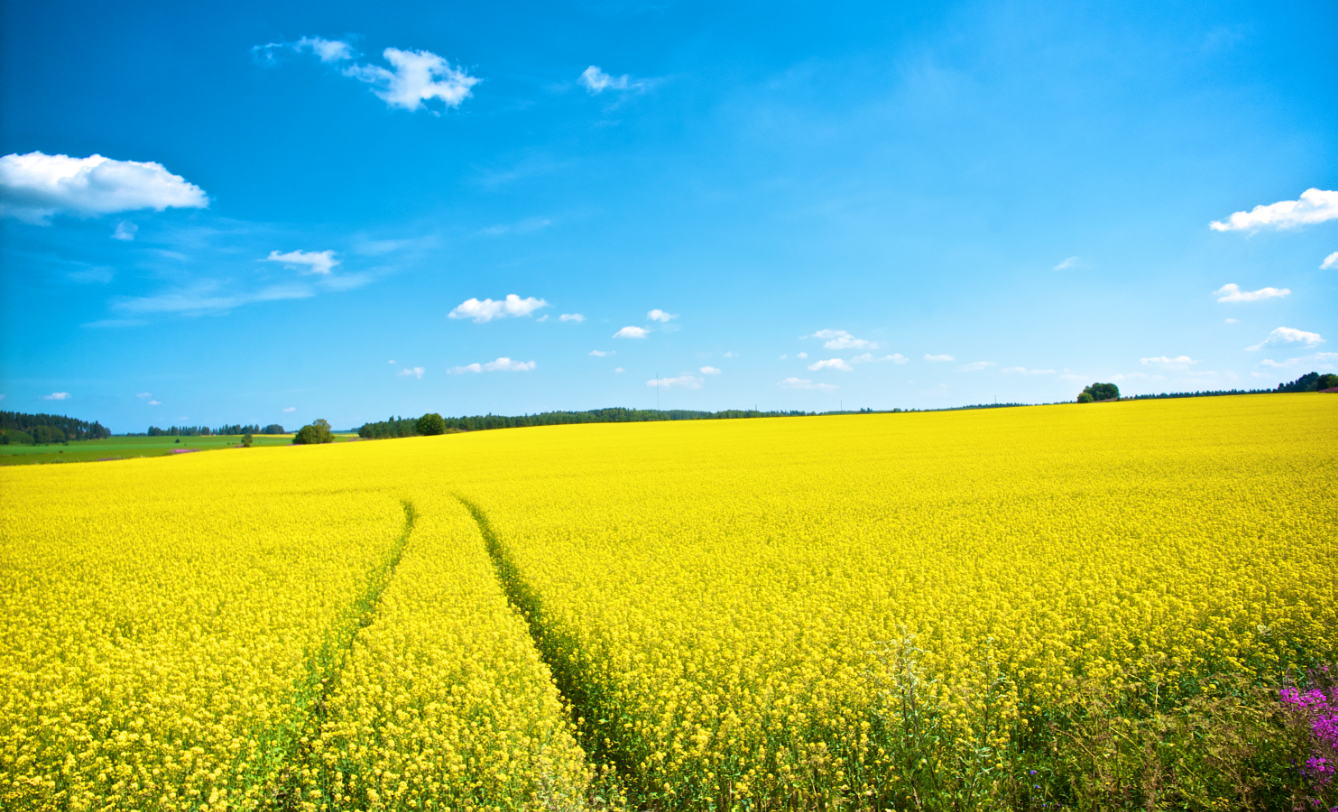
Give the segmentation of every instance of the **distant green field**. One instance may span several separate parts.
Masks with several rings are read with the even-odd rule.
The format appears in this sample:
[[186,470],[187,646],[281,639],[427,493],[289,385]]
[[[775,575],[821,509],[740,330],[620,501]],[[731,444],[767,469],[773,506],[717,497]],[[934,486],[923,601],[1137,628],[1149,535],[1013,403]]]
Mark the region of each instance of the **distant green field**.
[[[114,436],[104,440],[73,441],[64,445],[0,445],[0,465],[36,464],[104,461],[233,448],[240,448],[241,436],[174,437]],[[254,446],[291,445],[291,435],[255,435]],[[353,434],[336,434],[335,442],[345,442],[358,438]]]

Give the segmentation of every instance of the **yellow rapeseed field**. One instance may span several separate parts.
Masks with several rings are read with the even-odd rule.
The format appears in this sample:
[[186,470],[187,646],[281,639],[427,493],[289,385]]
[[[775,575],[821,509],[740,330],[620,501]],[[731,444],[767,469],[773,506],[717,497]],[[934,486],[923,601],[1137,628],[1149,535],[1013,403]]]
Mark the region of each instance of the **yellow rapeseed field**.
[[[1338,660],[1338,398],[1315,393],[933,413],[549,427],[328,446],[234,450],[156,460],[0,469],[0,807],[8,809],[548,809],[617,806],[672,809],[973,808],[1080,805],[1080,787],[1059,768],[1070,740],[1095,753],[1097,709],[1118,706],[1122,714],[1239,713],[1247,685],[1277,686],[1291,669]],[[1181,738],[1211,751],[1221,736],[1184,714],[1142,758],[1190,773]],[[1202,784],[1205,807],[1232,808],[1232,790]]]

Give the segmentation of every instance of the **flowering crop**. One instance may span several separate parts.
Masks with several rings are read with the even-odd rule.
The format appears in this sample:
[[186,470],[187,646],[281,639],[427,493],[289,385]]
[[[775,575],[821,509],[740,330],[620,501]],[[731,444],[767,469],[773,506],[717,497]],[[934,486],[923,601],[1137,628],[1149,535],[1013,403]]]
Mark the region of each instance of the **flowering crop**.
[[1288,670],[1338,659],[1338,502],[1337,399],[1322,395],[1275,395],[947,413],[552,427],[313,447],[221,451],[169,459],[0,470],[0,805],[7,809],[529,809],[615,804],[674,809],[996,807],[1066,797],[1049,757],[1102,707],[1219,708],[1247,717],[1230,685],[1279,682]]

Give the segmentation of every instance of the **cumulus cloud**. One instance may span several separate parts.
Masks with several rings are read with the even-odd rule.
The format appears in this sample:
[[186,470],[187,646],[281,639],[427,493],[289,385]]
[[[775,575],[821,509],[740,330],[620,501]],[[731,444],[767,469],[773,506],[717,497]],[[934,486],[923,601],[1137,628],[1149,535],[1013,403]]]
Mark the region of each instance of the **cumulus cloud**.
[[1269,205],[1260,205],[1248,212],[1242,211],[1234,213],[1224,220],[1211,222],[1210,228],[1219,232],[1243,230],[1253,231],[1263,228],[1288,229],[1338,218],[1338,191],[1328,191],[1312,188],[1302,193],[1298,201],[1282,201]]
[[408,367],[400,369],[396,374],[398,376],[411,376],[421,380],[425,371],[424,367],[418,366],[410,368]]
[[341,260],[335,258],[335,252],[331,250],[316,252],[306,252],[299,250],[281,253],[275,249],[261,261],[279,262],[290,268],[303,269],[302,273],[311,273],[329,276],[334,266],[340,264]]
[[291,51],[297,53],[309,52],[316,56],[322,63],[336,63],[353,59],[355,55],[351,45],[344,41],[305,36],[295,41],[270,43],[252,47],[252,53],[262,64],[274,64],[277,60],[276,55],[282,51]]
[[615,338],[620,338],[643,339],[647,337],[649,331],[647,329],[635,326],[625,326],[612,336]]
[[1334,252],[1326,257],[1319,268],[1323,269],[1331,269],[1338,268],[1338,252]]
[[588,355],[595,357],[606,357],[617,353],[614,351],[592,350]]
[[561,314],[559,318],[563,322],[570,322],[581,323],[587,319],[584,315],[577,313],[571,314]]
[[809,337],[825,340],[824,347],[828,349],[876,349],[879,345],[875,342],[856,338],[844,330],[823,329],[816,332]]
[[648,381],[646,386],[666,388],[678,387],[692,389],[698,389],[702,387],[704,383],[704,379],[693,376],[689,374],[684,374],[677,377],[653,379]]
[[855,368],[842,359],[838,358],[832,358],[825,360],[818,361],[806,367],[811,371],[817,371],[825,369],[833,369],[844,372],[850,372]]
[[810,390],[831,391],[840,388],[836,385],[821,383],[815,383],[811,380],[794,377],[789,377],[782,380],[779,385],[784,388],[793,389]]
[[24,155],[12,154],[0,157],[0,216],[9,216],[38,225],[48,224],[52,216],[59,213],[83,216],[94,216],[142,209],[203,208],[210,202],[203,190],[155,162],[119,161],[95,154],[86,158],[32,152]]
[[1187,369],[1189,365],[1195,364],[1199,362],[1186,355],[1182,355],[1173,358],[1164,356],[1158,357],[1141,358],[1140,360],[1143,365],[1152,366],[1165,370],[1180,370]]
[[1214,292],[1218,302],[1252,302],[1277,297],[1285,297],[1292,292],[1288,289],[1280,289],[1272,287],[1267,287],[1254,291],[1242,291],[1236,283],[1229,283]]
[[612,76],[595,65],[591,65],[584,70],[578,80],[593,96],[608,90],[636,90],[645,86],[645,82],[639,81],[632,81],[628,75]]
[[671,314],[659,309],[653,309],[646,314],[649,319],[663,323],[667,323],[676,318],[678,318],[678,314]]
[[1313,348],[1324,341],[1319,334],[1287,327],[1280,327],[1275,329],[1259,344],[1246,348],[1247,351],[1257,351],[1266,346],[1273,345],[1302,343]]
[[1076,266],[1080,261],[1080,257],[1076,256],[1072,256],[1063,260],[1054,267],[1054,270],[1065,270]]
[[431,52],[385,48],[383,58],[391,65],[391,69],[373,65],[352,65],[344,69],[345,75],[373,86],[375,94],[390,106],[414,111],[431,99],[440,99],[447,107],[456,108],[471,95],[471,88],[482,80],[452,66],[447,60]]
[[[1007,374],[1040,375],[1054,374],[1057,371],[1053,369],[1030,369],[1019,366],[1001,369],[1001,372]],[[1073,378],[1078,376],[1063,376],[1066,378]]]
[[42,399],[47,400],[63,401],[71,398],[71,394],[67,392],[54,392],[48,395],[42,396]]
[[940,354],[936,355],[932,354],[926,354],[923,359],[930,362],[951,362],[956,360],[952,355],[944,354]]
[[718,375],[722,374],[722,370],[711,366],[702,366],[699,371],[703,374],[708,375]]
[[134,223],[129,221],[121,221],[117,226],[111,238],[122,241],[133,241],[138,230],[138,226]]
[[534,370],[537,363],[533,361],[525,362],[518,362],[506,357],[500,357],[494,361],[482,364],[476,363],[455,367],[448,371],[451,374],[490,372],[496,371],[523,372]]
[[497,318],[529,316],[536,310],[549,305],[545,300],[532,297],[521,299],[517,294],[508,294],[504,300],[498,301],[487,299],[481,301],[476,298],[470,298],[449,312],[448,317],[454,319],[471,319],[476,323],[485,323]]

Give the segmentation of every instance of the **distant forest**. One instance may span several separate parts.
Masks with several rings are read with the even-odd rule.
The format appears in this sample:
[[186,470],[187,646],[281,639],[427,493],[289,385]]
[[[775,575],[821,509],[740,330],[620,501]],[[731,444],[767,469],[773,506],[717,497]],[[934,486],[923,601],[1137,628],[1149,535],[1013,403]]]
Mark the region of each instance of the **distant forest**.
[[[577,412],[559,411],[519,416],[484,415],[443,418],[446,432],[454,432],[568,424],[645,422],[687,420],[732,419],[812,415],[816,412],[788,411],[729,410],[716,412],[681,410],[644,410],[616,407]],[[385,421],[366,423],[358,429],[359,436],[365,439],[379,439],[418,436],[417,418],[391,417]]]
[[124,436],[143,436],[158,437],[162,436],[179,437],[214,436],[219,435],[239,435],[252,434],[281,435],[286,433],[284,427],[278,424],[273,424],[263,427],[255,424],[251,425],[230,424],[211,429],[206,426],[172,426],[166,429],[150,426],[145,433],[129,433]]
[[110,437],[112,431],[96,422],[88,422],[64,416],[0,411],[0,444],[36,444],[63,443],[72,440],[100,439]]

